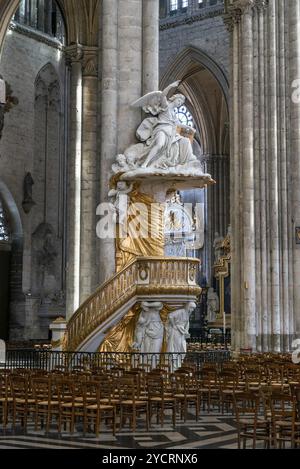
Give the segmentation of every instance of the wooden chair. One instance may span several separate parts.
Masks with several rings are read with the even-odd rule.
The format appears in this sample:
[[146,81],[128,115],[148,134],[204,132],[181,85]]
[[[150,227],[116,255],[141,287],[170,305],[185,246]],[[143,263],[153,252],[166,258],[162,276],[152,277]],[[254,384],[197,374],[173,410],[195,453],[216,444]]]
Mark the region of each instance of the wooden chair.
[[100,428],[102,420],[106,420],[104,421],[107,422],[111,421],[112,432],[115,436],[116,428],[116,408],[113,404],[105,403],[101,400],[101,393],[98,381],[89,381],[84,384],[82,388],[83,394],[83,433],[85,434],[89,426],[94,425],[94,431],[97,437],[99,436]]
[[162,427],[164,425],[165,411],[170,409],[172,412],[172,420],[174,428],[176,424],[176,401],[174,397],[170,395],[168,388],[164,379],[161,375],[149,374],[147,377],[147,388],[148,392],[149,412],[149,422],[151,426],[151,421],[154,409],[156,411],[157,419],[157,424],[160,421]]
[[37,430],[39,421],[41,422],[41,428],[46,421],[45,429],[47,434],[49,431],[51,422],[55,415],[57,422],[59,422],[60,416],[60,408],[59,401],[56,395],[53,395],[52,391],[52,387],[51,378],[34,378],[32,381],[32,389],[35,408],[35,430]]
[[259,416],[260,406],[260,398],[257,393],[249,391],[243,392],[233,396],[234,407],[236,419],[238,436],[238,448],[241,449],[242,444],[244,449],[246,449],[247,440],[251,440],[253,449],[257,448],[256,447],[257,440],[264,440],[265,446],[270,447],[270,424],[268,420]]
[[238,374],[234,371],[224,371],[219,373],[218,377],[219,385],[219,390],[221,406],[222,414],[224,414],[224,409],[228,412],[231,410],[233,411],[233,401],[234,395],[238,393],[242,393],[243,391],[239,389],[239,385]]
[[68,424],[69,426],[69,430],[72,435],[75,429],[75,419],[78,415],[83,417],[83,399],[75,399],[82,396],[75,392],[77,388],[74,381],[69,379],[62,379],[56,383],[58,390],[59,411],[60,415],[59,422],[59,433],[62,432],[62,425],[66,431]]
[[15,429],[18,418],[20,418],[22,426],[25,432],[27,429],[27,423],[29,415],[35,413],[35,401],[32,396],[29,379],[27,376],[12,375],[10,378],[10,384],[12,393],[13,401],[12,416],[12,420],[13,428]]
[[145,414],[146,420],[146,425],[147,431],[149,428],[149,411],[148,404],[147,400],[139,395],[139,389],[136,381],[134,377],[130,376],[124,376],[118,380],[119,407],[120,411],[120,429],[122,428],[127,419],[129,419],[132,430],[135,431],[136,429],[137,419],[141,414]]
[[10,394],[9,377],[7,374],[0,374],[0,408],[2,424],[5,431],[8,421],[9,411],[11,410],[13,399]]
[[202,370],[201,374],[201,378],[199,382],[198,392],[200,401],[204,410],[207,408],[208,413],[210,413],[212,405],[217,405],[219,413],[220,411],[221,402],[220,397],[220,392],[218,380],[218,375],[216,369],[208,369]]
[[174,373],[171,377],[171,382],[173,382],[173,396],[175,399],[176,407],[179,406],[180,410],[181,420],[184,420],[186,423],[188,410],[189,406],[194,406],[195,410],[196,422],[199,419],[200,401],[198,390],[198,383],[195,378],[191,378],[190,373],[187,374],[183,373]]
[[269,404],[271,413],[272,433],[272,438],[275,447],[280,449],[285,448],[286,443],[290,443],[292,449],[295,445],[295,440],[296,432],[300,430],[300,422],[297,422],[297,406],[295,397],[286,395],[287,394],[273,390],[269,399]]

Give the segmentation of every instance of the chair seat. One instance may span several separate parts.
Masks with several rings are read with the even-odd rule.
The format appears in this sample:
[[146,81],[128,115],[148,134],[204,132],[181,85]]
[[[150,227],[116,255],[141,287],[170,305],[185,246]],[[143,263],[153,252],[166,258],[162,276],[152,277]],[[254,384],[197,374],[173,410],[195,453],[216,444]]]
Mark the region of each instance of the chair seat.
[[79,408],[83,406],[83,404],[82,403],[74,402],[75,403],[69,402],[65,402],[67,403],[61,403],[62,407],[67,408],[72,408],[73,406],[77,408]]
[[99,408],[100,411],[109,410],[113,410],[114,408],[114,406],[108,405],[102,405],[98,406],[97,404],[92,404],[94,405],[90,405],[85,408],[88,410],[97,410]]
[[176,398],[191,399],[195,399],[197,398],[197,394],[174,394],[175,399]]
[[15,398],[15,402],[21,404],[28,402],[26,403],[30,404],[34,404],[35,402],[35,400],[33,399],[28,399],[26,402],[26,399],[17,398],[16,400]]
[[121,401],[121,405],[135,405],[139,406],[147,404],[146,403],[146,401],[138,400],[139,401],[135,401],[128,399],[130,400],[127,400]]
[[50,405],[51,406],[55,406],[59,405],[59,401],[39,401],[38,400],[37,405],[42,406],[46,406]]
[[[254,426],[254,419],[248,418],[250,419],[240,419],[239,423],[246,426],[247,425]],[[269,423],[267,420],[257,420],[257,426],[264,426]]]
[[157,402],[162,402],[160,401],[169,402],[174,402],[175,399],[170,397],[165,398],[159,397],[153,397],[149,398],[150,401]]
[[103,400],[101,397],[100,402],[100,403],[105,405],[106,404],[110,404],[115,405],[119,404],[120,400],[115,398],[116,399],[112,398],[112,399],[107,398],[103,398]]
[[[75,402],[83,402],[84,398],[83,400],[83,397],[77,397],[76,399],[75,397]],[[87,397],[86,400],[87,402],[91,402],[95,401],[95,398],[91,397]]]
[[241,391],[237,391],[237,392],[232,389],[224,389],[226,390],[222,390],[221,393],[227,395],[233,395],[237,393],[241,393]]
[[13,398],[8,397],[10,398],[8,398],[2,397],[4,398],[0,398],[0,403],[3,402],[8,402],[6,403],[11,402],[13,401]]

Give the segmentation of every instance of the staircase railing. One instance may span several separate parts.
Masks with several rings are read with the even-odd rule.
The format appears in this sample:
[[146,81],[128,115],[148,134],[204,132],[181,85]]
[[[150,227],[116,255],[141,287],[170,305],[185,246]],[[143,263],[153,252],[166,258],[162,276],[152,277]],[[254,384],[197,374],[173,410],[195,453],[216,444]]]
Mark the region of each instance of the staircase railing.
[[149,295],[177,295],[196,296],[200,294],[201,290],[197,283],[197,272],[200,260],[191,258],[179,258],[169,257],[165,258],[155,257],[148,257],[135,259],[96,290],[80,307],[70,319],[67,326],[67,349],[73,351],[77,350],[80,345],[84,341],[97,329],[103,324],[115,313],[134,297],[146,297]]

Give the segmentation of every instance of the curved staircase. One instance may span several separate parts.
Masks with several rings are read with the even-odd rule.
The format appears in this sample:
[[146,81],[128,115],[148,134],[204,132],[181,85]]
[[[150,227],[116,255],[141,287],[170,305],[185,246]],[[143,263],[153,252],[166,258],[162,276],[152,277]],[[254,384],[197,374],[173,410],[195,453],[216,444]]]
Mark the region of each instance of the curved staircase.
[[197,284],[197,273],[200,261],[194,258],[154,257],[138,257],[131,262],[96,290],[80,307],[70,319],[67,325],[67,351],[78,351],[95,352],[103,340],[108,330],[118,322],[138,301],[158,301],[176,304],[181,302],[192,301],[201,293],[201,289]]

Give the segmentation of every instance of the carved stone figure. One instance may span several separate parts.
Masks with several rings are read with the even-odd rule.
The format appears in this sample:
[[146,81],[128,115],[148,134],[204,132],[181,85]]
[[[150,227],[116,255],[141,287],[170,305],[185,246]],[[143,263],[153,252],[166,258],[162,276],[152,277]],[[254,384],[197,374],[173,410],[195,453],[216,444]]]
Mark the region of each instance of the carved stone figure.
[[127,162],[127,159],[125,155],[121,154],[118,154],[116,158],[116,164],[113,164],[112,167],[113,172],[116,174],[128,171],[131,169],[133,169],[133,165],[130,164],[130,162]]
[[191,313],[195,310],[196,306],[195,302],[189,302],[182,308],[169,313],[168,317],[167,328],[167,353],[186,353],[187,347],[186,339],[190,337],[189,332],[189,321]]
[[222,250],[222,246],[223,238],[218,234],[220,233],[216,232],[213,244],[214,252],[214,262],[217,263],[221,256]]
[[25,212],[25,213],[29,213],[31,209],[35,204],[35,203],[32,196],[32,188],[34,184],[34,181],[30,172],[28,173],[27,173],[24,179],[24,192],[22,205]]
[[2,132],[4,127],[5,113],[9,112],[10,110],[13,106],[18,104],[18,100],[16,97],[12,96],[12,91],[11,86],[7,83],[5,81],[2,76],[1,74],[0,77],[0,141],[2,137]]
[[124,224],[127,215],[128,205],[128,199],[127,195],[133,190],[133,184],[130,185],[123,181],[119,181],[116,185],[116,189],[110,189],[108,196],[113,199],[115,210],[115,216],[116,220],[120,225]]
[[41,223],[33,234],[32,241],[33,256],[32,257],[33,266],[32,271],[33,276],[32,281],[32,291],[34,295],[39,295],[44,299],[48,298],[49,300],[53,298],[55,294],[60,291],[59,268],[59,254],[57,249],[55,232],[52,226],[46,223]]
[[142,353],[159,353],[161,352],[164,334],[164,327],[160,316],[160,312],[163,307],[163,304],[159,302],[145,302],[141,303],[142,309],[136,326],[134,342],[131,347],[138,350]]
[[207,298],[207,318],[208,322],[215,322],[216,320],[217,315],[219,311],[219,299],[218,294],[214,291],[213,287],[208,289]]
[[174,88],[178,87],[180,82],[175,82],[167,87],[164,91],[155,91],[147,94],[132,104],[133,107],[141,107],[147,113],[153,115],[143,120],[136,133],[138,140],[142,142],[131,146],[121,155],[117,155],[117,164],[113,165],[113,171],[117,173],[131,170],[146,169],[151,173],[155,168],[164,171],[174,168],[196,169],[201,174],[202,172],[200,163],[195,155],[194,156],[190,138],[181,135],[178,131],[179,128],[186,127],[178,121],[175,110],[184,104],[185,100],[185,96],[181,94],[176,94],[168,99],[168,93]]

